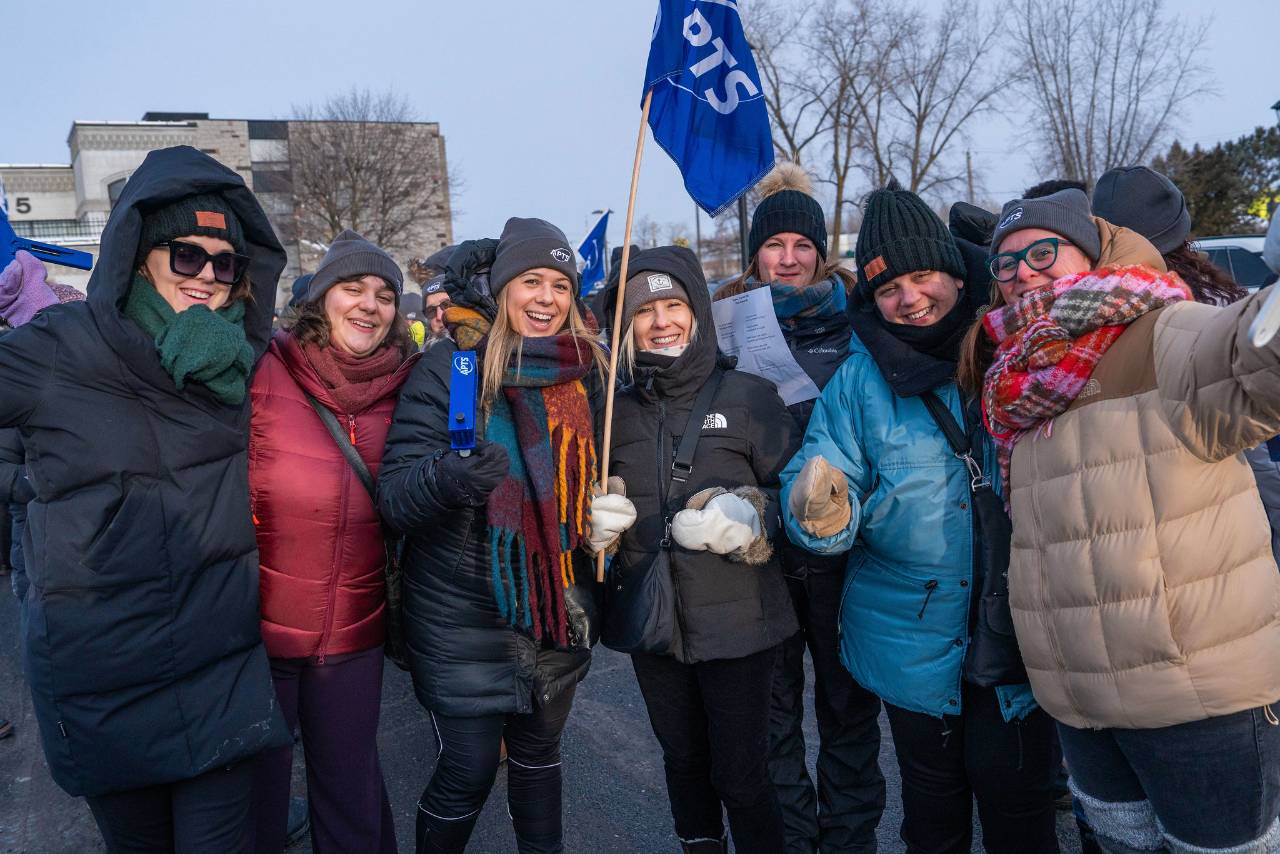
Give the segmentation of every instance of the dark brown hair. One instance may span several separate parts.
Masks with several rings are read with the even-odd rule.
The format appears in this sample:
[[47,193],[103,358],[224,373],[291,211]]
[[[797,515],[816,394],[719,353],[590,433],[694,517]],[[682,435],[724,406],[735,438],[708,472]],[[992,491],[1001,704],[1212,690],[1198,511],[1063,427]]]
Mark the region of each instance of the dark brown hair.
[[1248,295],[1246,290],[1240,286],[1226,273],[1193,248],[1189,242],[1185,243],[1163,256],[1169,271],[1178,274],[1189,287],[1196,302],[1217,305],[1227,305]]
[[[321,300],[306,302],[298,310],[297,316],[289,330],[290,334],[304,343],[311,344],[321,348],[329,347],[331,330],[323,305],[323,297]],[[382,346],[396,347],[404,359],[418,350],[412,336],[407,319],[397,310]],[[345,281],[356,281],[357,279],[346,279],[335,282],[335,286]]]

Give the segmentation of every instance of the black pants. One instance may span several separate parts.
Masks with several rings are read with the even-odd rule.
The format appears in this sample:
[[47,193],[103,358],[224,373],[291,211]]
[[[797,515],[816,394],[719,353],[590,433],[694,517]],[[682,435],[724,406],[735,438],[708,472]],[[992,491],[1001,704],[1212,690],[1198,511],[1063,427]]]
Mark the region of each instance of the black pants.
[[217,769],[190,780],[86,798],[110,854],[247,854],[252,850],[249,818],[254,762],[250,759],[229,768]]
[[[784,812],[787,854],[844,854],[876,851],[876,829],[885,806],[885,782],[878,765],[880,699],[856,682],[839,661],[837,619],[843,584],[843,572],[811,572],[800,565],[797,570],[806,576],[787,579],[802,630],[784,643],[775,673],[771,709],[769,769]],[[816,792],[807,767],[803,730],[805,681],[804,654],[807,644],[814,667],[814,707],[819,733]],[[795,555],[793,546],[783,553],[789,571],[806,558]]]
[[977,801],[984,846],[988,854],[1056,854],[1058,850],[1055,827],[1054,780],[1058,759],[1053,740],[1053,721],[1038,708],[1020,722],[1004,722],[995,690],[964,684],[962,688],[962,715],[938,718],[885,704],[902,777],[903,822],[900,835],[910,854],[969,854],[972,838],[972,801]]
[[508,810],[512,818],[520,854],[559,854],[563,851],[561,797],[561,736],[571,708],[575,690],[572,686],[529,714],[500,714],[475,717],[454,717],[430,713],[440,752],[434,773],[417,806],[417,854],[457,854],[463,852],[493,785],[499,762],[500,746],[505,738],[508,754]]
[[722,812],[727,814],[737,854],[774,854],[782,850],[784,835],[780,808],[767,771],[768,701],[778,647],[743,657],[683,665],[670,656],[635,654],[631,658],[655,735],[662,746],[668,795],[678,837],[686,843],[723,837]]

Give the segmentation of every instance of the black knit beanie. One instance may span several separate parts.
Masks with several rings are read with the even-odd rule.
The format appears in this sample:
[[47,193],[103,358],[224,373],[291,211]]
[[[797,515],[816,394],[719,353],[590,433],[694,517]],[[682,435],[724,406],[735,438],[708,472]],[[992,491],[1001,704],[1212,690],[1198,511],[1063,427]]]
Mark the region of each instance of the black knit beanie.
[[765,196],[753,212],[748,242],[748,256],[753,259],[765,241],[778,233],[793,233],[802,235],[814,243],[821,258],[825,261],[827,254],[827,233],[822,206],[811,196],[808,177],[798,165],[785,162],[780,164],[760,182],[757,188]]
[[489,278],[491,292],[495,300],[506,285],[522,273],[535,268],[547,268],[559,271],[570,279],[576,296],[579,280],[575,253],[562,231],[547,221],[535,218],[512,217],[506,222],[497,247]]
[[143,215],[137,258],[139,264],[154,247],[187,236],[204,236],[222,239],[231,244],[235,252],[247,255],[247,246],[241,222],[224,199],[216,194],[199,194],[189,196]]
[[403,276],[399,267],[389,254],[353,230],[346,229],[334,239],[311,280],[307,293],[307,302],[320,302],[331,287],[338,282],[370,275],[378,276],[387,282],[396,293],[397,305],[403,290]]
[[1093,214],[1115,225],[1133,230],[1145,237],[1164,255],[1183,245],[1190,233],[1191,221],[1184,195],[1168,177],[1144,166],[1114,168],[1103,174],[1095,186],[1092,201]]
[[963,280],[967,274],[964,260],[950,232],[936,213],[916,194],[902,188],[894,178],[886,187],[872,192],[867,199],[855,250],[859,293],[870,302],[877,288],[896,277],[918,271],[933,270],[945,272]]

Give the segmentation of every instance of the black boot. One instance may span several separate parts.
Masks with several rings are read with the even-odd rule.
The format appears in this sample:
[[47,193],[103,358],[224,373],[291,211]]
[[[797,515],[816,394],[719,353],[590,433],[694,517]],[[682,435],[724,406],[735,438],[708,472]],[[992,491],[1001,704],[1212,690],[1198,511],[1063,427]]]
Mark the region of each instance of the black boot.
[[728,839],[726,834],[718,840],[706,839],[689,842],[682,841],[682,854],[728,854]]

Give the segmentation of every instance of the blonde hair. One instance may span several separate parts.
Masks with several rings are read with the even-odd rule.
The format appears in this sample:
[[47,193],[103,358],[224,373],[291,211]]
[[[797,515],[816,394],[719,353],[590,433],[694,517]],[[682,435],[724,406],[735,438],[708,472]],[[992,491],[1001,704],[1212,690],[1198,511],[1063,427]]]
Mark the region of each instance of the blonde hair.
[[[518,376],[521,370],[524,337],[511,325],[504,296],[510,289],[504,289],[498,301],[498,311],[490,329],[481,371],[482,382],[480,400],[481,408],[486,414],[502,386],[506,370],[515,355],[515,372]],[[603,379],[608,375],[608,363],[604,349],[599,343],[597,334],[588,328],[576,300],[570,302],[567,325],[555,334],[569,334],[575,338],[580,356],[585,352]]]
[[[636,361],[636,349],[634,337],[634,315],[627,326],[619,346],[619,364],[628,377],[634,376]],[[698,326],[697,319],[692,314],[691,308],[691,322],[688,339],[687,346],[692,346],[698,334]]]

